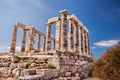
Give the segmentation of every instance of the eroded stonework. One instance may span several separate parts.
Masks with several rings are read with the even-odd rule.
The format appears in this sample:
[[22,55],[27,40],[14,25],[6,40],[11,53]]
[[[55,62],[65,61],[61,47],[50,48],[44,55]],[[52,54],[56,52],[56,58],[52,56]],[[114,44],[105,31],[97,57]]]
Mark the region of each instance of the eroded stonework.
[[[70,15],[69,14],[67,10],[62,10],[61,12],[60,10],[61,16],[62,17],[55,17],[48,19],[47,26],[47,30],[46,34],[43,33],[37,30],[36,30],[34,26],[26,26],[20,23],[16,23],[14,26],[14,30],[13,34],[12,41],[10,49],[10,53],[1,53],[0,56],[0,78],[4,80],[8,79],[11,80],[37,80],[50,79],[63,80],[67,78],[61,78],[64,77],[73,77],[70,79],[76,78],[73,80],[79,80],[83,78],[83,76],[86,77],[88,76],[90,65],[91,67],[92,59],[92,55],[90,51],[89,40],[89,32],[87,29],[79,20],[74,14]],[[23,32],[22,42],[21,46],[21,50],[20,52],[16,52],[16,44],[17,38],[18,28],[22,28]],[[55,38],[51,36],[51,29],[53,24],[56,24],[56,34]],[[28,42],[28,46],[26,49],[26,44],[27,31],[29,34]],[[35,36],[37,36],[37,48],[34,48],[35,40]],[[43,47],[42,49],[41,47],[41,37],[44,38],[44,43],[42,43]],[[51,43],[53,42],[54,44]],[[51,47],[54,46],[53,48]],[[4,72],[5,70],[5,74]]]

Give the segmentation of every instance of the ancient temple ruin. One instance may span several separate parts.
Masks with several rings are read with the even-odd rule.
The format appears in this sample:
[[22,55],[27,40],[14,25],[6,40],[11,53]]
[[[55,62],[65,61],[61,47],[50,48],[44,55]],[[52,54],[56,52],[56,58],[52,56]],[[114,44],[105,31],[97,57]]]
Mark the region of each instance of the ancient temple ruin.
[[[55,17],[48,19],[47,26],[46,34],[39,31],[40,30],[35,29],[35,27],[30,25],[31,26],[26,26],[20,23],[16,23],[14,26],[14,31],[12,36],[12,40],[10,50],[11,51],[5,54],[4,53],[0,53],[0,79],[5,80],[9,79],[10,80],[57,80],[80,80],[84,77],[86,77],[88,76],[90,67],[93,61],[92,59],[92,55],[90,51],[89,38],[89,32],[88,30],[80,21],[74,14],[70,15],[69,14],[67,10],[62,10],[61,12],[60,10],[61,17]],[[23,31],[22,41],[20,52],[16,52],[16,46],[18,31],[18,30],[20,27]],[[55,37],[54,38],[51,34],[52,26],[55,24],[56,31]],[[34,47],[35,43],[36,42],[37,42],[37,48]],[[44,43],[42,43],[41,42],[41,37],[44,41]],[[36,35],[38,37],[37,40],[35,40]],[[26,38],[28,38],[28,41],[26,41]],[[43,46],[41,49],[41,43]],[[29,33],[28,37],[27,34],[27,33]],[[51,43],[53,42],[54,44]],[[54,46],[53,48],[51,47]]]
[[[37,30],[36,30],[34,26],[26,26],[20,23],[16,23],[14,26],[14,30],[10,52],[14,53],[15,52],[16,42],[17,32],[18,28],[22,28],[23,30],[23,35],[21,47],[21,52],[24,52],[25,50],[29,51],[34,50],[39,50],[40,52],[40,41],[42,36],[44,39],[44,44],[43,44],[44,46],[43,51],[51,51],[51,41],[55,42],[54,43],[54,50],[57,50],[62,52],[67,51],[65,52],[69,51],[74,53],[75,54],[82,56],[91,57],[92,59],[92,54],[90,53],[89,38],[89,33],[88,29],[84,26],[74,14],[70,15],[69,14],[67,10],[62,10],[61,12],[60,10],[61,16],[62,17],[55,17],[48,19],[47,26],[47,30],[46,34],[43,33]],[[54,23],[56,28],[56,33],[55,38],[51,36],[51,28]],[[38,38],[37,42],[38,41],[37,49],[35,49],[33,48],[34,42],[35,41],[34,38],[37,34]],[[28,49],[26,49],[26,34],[27,30],[29,32]]]

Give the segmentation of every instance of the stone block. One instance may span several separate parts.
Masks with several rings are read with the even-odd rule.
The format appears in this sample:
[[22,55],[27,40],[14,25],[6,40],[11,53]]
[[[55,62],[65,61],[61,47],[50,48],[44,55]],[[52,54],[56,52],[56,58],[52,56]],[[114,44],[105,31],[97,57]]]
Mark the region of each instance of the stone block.
[[27,75],[35,75],[36,74],[36,70],[34,69],[25,69],[21,72],[24,76]]
[[70,77],[71,76],[71,72],[65,72],[65,77]]

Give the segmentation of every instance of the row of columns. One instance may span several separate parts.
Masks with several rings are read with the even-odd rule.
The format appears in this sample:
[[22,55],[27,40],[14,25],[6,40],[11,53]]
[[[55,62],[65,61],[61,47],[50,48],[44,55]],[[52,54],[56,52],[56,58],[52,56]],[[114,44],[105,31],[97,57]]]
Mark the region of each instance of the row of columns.
[[[37,33],[35,33],[35,28],[33,26],[29,26],[27,29],[24,25],[17,25],[21,23],[18,23],[14,25],[14,30],[13,34],[12,41],[10,49],[10,52],[14,53],[15,51],[17,38],[18,30],[18,28],[22,28],[23,30],[22,42],[20,51],[23,52],[26,50],[26,44],[27,30],[29,33],[28,43],[28,47],[27,51],[34,50],[34,46],[33,48],[35,42],[34,39],[35,35],[39,36],[38,37],[37,48],[37,50],[40,50],[40,44],[41,40],[40,42],[42,36],[43,38],[44,38],[43,47],[43,51],[45,51],[45,45],[46,41],[45,43],[46,39],[46,36],[43,36],[41,34]],[[29,28],[29,29],[28,30],[28,28]]]
[[[51,39],[50,41],[51,33],[51,28],[53,24],[53,22],[56,23],[56,31],[55,46],[55,50],[66,51],[70,51],[74,52],[79,55],[85,56],[89,56],[90,55],[89,42],[89,33],[80,25],[79,24],[79,23],[71,18],[72,19],[68,19],[68,13],[65,9],[64,11],[60,11],[61,15],[61,18],[56,21],[56,22],[54,21],[50,23],[50,21],[47,25],[47,29],[46,40],[46,49],[44,50],[48,51],[51,50]],[[67,22],[69,21],[69,28],[66,26],[68,26]]]

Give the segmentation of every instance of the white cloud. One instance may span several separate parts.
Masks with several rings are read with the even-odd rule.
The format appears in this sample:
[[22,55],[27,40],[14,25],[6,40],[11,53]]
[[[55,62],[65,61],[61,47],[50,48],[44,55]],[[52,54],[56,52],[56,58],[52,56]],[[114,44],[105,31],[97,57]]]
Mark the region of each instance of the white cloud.
[[101,47],[109,47],[113,46],[117,44],[119,40],[108,40],[106,41],[102,41],[94,43],[94,45]]
[[95,49],[97,48],[94,46],[90,48]]

